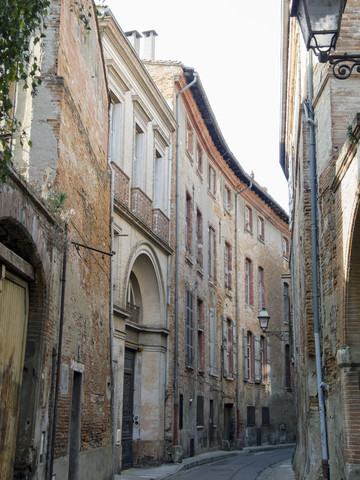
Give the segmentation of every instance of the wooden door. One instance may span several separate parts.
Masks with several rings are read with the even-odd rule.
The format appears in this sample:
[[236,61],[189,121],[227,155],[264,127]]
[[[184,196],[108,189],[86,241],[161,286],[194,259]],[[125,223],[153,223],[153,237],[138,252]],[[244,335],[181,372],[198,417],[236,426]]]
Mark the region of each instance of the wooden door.
[[123,398],[122,427],[122,470],[133,466],[132,446],[133,436],[133,403],[134,381],[134,364],[135,354],[133,351],[126,349],[125,352],[124,377]]
[[9,480],[13,478],[13,469],[15,453],[19,411],[25,350],[27,329],[28,305],[28,290],[27,283],[14,275],[7,272],[5,278],[0,280],[0,406],[0,471],[2,480]]

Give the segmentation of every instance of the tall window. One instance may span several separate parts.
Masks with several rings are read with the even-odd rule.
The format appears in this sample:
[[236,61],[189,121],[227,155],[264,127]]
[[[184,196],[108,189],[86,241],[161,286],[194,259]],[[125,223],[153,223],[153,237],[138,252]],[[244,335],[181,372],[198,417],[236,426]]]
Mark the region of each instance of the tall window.
[[245,263],[245,302],[248,306],[252,306],[253,304],[253,267],[252,262],[250,259],[246,258]]
[[187,121],[186,126],[186,150],[188,154],[192,159],[193,157],[194,142],[193,135],[193,130],[191,125],[189,121]]
[[196,162],[197,170],[202,176],[203,170],[203,151],[200,145],[198,144],[197,143],[196,156]]
[[264,222],[263,218],[259,217],[258,218],[258,223],[257,221],[258,228],[258,232],[257,232],[259,241],[260,240],[263,241],[265,240],[264,223]]
[[264,278],[264,271],[262,267],[258,267],[258,298],[259,310],[266,307],[265,306],[265,297]]
[[216,176],[215,171],[209,164],[208,169],[208,189],[214,196],[216,192]]
[[196,419],[196,423],[198,427],[203,426],[204,424],[204,397],[202,396],[197,396],[197,404]]
[[197,326],[198,332],[197,336],[198,344],[198,369],[203,371],[204,367],[204,305],[202,300],[198,298],[197,301]]
[[286,283],[284,283],[283,286],[283,307],[284,317],[283,321],[288,324],[290,319],[290,304],[289,289],[289,285]]
[[217,280],[216,279],[216,272],[215,268],[216,262],[216,245],[215,238],[216,240],[215,232],[214,228],[211,226],[209,226],[209,241],[208,250],[209,274],[209,278],[213,281]]
[[136,124],[135,135],[134,161],[133,186],[143,188],[143,175],[145,152],[145,134],[138,124]]
[[267,366],[266,345],[266,341],[265,339],[262,335],[260,338],[260,351],[261,371],[261,380],[264,385],[267,381]]
[[154,167],[154,208],[159,208],[164,210],[165,200],[164,196],[165,192],[164,165],[164,159],[160,152],[156,148],[155,152]]
[[185,231],[185,235],[186,251],[190,253],[191,253],[192,249],[192,200],[187,191],[186,193],[186,212]]
[[193,293],[187,288],[186,295],[186,365],[193,365]]
[[235,348],[234,344],[235,342],[235,338],[234,325],[231,319],[224,316],[223,319],[223,358],[224,376],[231,375],[235,372],[234,365],[235,367]]
[[217,342],[216,333],[217,329],[216,322],[216,312],[215,308],[210,308],[209,313],[209,343],[210,365],[210,375],[217,375]]
[[224,209],[228,212],[232,211],[231,210],[231,193],[230,189],[226,186],[224,186]]
[[230,245],[227,241],[225,244],[225,249],[224,253],[225,257],[225,288],[229,290],[231,290],[232,286],[232,250]]
[[249,331],[245,332],[244,330],[243,335],[243,364],[244,380],[253,380],[253,376],[254,370],[253,366],[254,364],[254,345],[253,334]]
[[118,165],[120,165],[121,141],[121,132],[122,110],[122,104],[118,102],[119,103],[111,103],[110,106],[111,130],[110,133],[110,153],[111,161],[115,162]]
[[196,213],[196,243],[197,253],[196,257],[198,265],[202,267],[203,265],[203,219],[201,211],[197,208]]
[[285,388],[290,389],[291,389],[291,381],[290,358],[290,346],[291,345],[287,344],[285,346]]
[[252,227],[252,211],[250,207],[249,206],[245,206],[245,229],[249,231],[250,232],[252,232],[253,228]]
[[289,257],[289,242],[287,238],[285,237],[283,237],[282,240],[282,254],[284,258],[288,259]]

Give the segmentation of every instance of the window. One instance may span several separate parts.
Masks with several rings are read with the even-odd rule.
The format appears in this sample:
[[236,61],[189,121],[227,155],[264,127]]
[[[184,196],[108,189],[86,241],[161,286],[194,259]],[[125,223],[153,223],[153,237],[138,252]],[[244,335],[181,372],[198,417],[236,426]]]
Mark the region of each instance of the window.
[[191,253],[192,249],[192,200],[187,191],[186,193],[186,209],[185,230],[185,242],[186,250],[187,252]]
[[143,188],[143,174],[145,154],[145,134],[138,124],[136,124],[135,135],[134,161],[133,180],[133,185],[136,187]]
[[198,369],[203,371],[204,367],[204,309],[204,305],[202,300],[198,298],[197,301],[197,320],[198,336],[197,334],[198,340]]
[[215,171],[209,164],[208,171],[208,189],[211,194],[215,195],[216,191],[216,176]]
[[196,420],[197,426],[203,426],[204,424],[204,397],[198,395],[197,398],[197,403]]
[[197,143],[196,156],[196,162],[197,170],[201,175],[202,177],[203,169],[203,151],[200,145],[198,144]]
[[260,338],[260,349],[261,369],[261,380],[264,385],[267,381],[267,347],[265,338],[262,335]]
[[265,297],[264,278],[264,271],[262,267],[258,267],[258,303],[259,311],[263,308],[265,308]]
[[179,429],[182,429],[183,427],[183,394],[180,394],[179,397]]
[[110,139],[109,143],[110,151],[110,159],[118,165],[120,165],[121,143],[121,132],[122,110],[122,104],[118,102],[119,103],[110,103],[110,116],[111,120],[110,131]]
[[215,308],[210,308],[209,315],[209,333],[210,367],[210,375],[217,375],[217,361],[216,348],[217,344],[216,333],[216,312]]
[[154,196],[153,194],[154,202],[154,208],[158,208],[164,211],[165,209],[165,188],[166,184],[164,176],[165,171],[164,166],[164,159],[162,154],[156,149],[155,151],[154,168]]
[[232,250],[230,244],[227,242],[225,242],[225,249],[224,253],[225,259],[225,287],[227,290],[231,290],[232,286]]
[[287,344],[285,346],[285,388],[287,389],[291,389],[291,381],[290,356],[290,346],[291,345]]
[[235,328],[234,324],[230,318],[223,316],[223,360],[224,376],[233,375],[235,372],[234,365],[235,367],[235,354],[236,350],[234,345],[235,341]]
[[196,246],[197,250],[196,255],[197,264],[202,267],[203,265],[203,219],[201,211],[197,208],[196,213]]
[[283,310],[284,320],[283,318],[284,323],[289,324],[290,316],[290,304],[289,289],[289,285],[286,283],[284,283],[283,286]]
[[258,218],[258,223],[257,221],[258,229],[257,235],[259,240],[263,241],[265,240],[264,231],[264,222],[263,218],[259,217]]
[[186,365],[193,365],[193,293],[187,288],[186,295]]
[[262,365],[263,357],[262,350],[263,346],[264,346],[260,336],[257,334],[253,335],[254,341],[254,379],[256,383],[260,383],[262,380]]
[[250,207],[249,206],[245,206],[245,229],[250,232],[252,232],[252,211]]
[[216,245],[215,238],[216,240],[215,232],[214,228],[211,226],[209,226],[209,236],[208,255],[208,259],[209,279],[215,282],[216,278],[215,272],[216,273],[215,267],[216,263]]
[[191,158],[192,160],[193,156],[194,143],[193,134],[193,130],[191,125],[189,121],[187,121],[186,126],[186,149],[187,153]]
[[251,306],[253,305],[253,269],[252,262],[250,259],[246,258],[245,263],[245,301],[246,305]]
[[247,426],[254,426],[255,424],[255,406],[247,406]]
[[270,424],[270,420],[269,407],[262,407],[262,425],[268,425]]
[[254,344],[252,332],[248,331],[247,332],[243,330],[243,368],[244,380],[249,381],[253,380],[253,366],[254,356],[253,352]]
[[285,237],[283,237],[282,242],[282,254],[284,258],[289,259],[289,242],[287,238]]
[[224,187],[224,209],[228,212],[230,213],[231,209],[231,192],[229,188],[225,186]]

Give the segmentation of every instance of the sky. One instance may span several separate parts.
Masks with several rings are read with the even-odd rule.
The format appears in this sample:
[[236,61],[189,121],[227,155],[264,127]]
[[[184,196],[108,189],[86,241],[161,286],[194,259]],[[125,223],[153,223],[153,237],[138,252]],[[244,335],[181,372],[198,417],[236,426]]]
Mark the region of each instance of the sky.
[[[147,30],[157,31],[155,50],[155,60],[176,60],[197,71],[226,143],[248,175],[254,172],[256,182],[268,189],[268,193],[288,212],[288,194],[287,183],[279,163],[280,107],[280,49],[281,27],[281,0],[259,0],[255,1],[233,0],[197,0],[177,2],[169,0],[138,0],[134,1],[108,0],[104,4],[109,6],[124,31],[136,30],[140,33]],[[143,58],[142,49],[139,56]]]

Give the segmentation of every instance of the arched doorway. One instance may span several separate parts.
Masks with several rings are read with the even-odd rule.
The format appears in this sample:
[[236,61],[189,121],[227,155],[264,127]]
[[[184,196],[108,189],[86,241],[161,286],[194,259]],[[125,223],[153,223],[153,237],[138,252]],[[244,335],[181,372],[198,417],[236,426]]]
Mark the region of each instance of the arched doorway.
[[128,279],[126,290],[126,303],[129,317],[126,323],[126,334],[124,358],[124,370],[122,424],[122,469],[127,468],[135,464],[158,463],[163,446],[164,436],[164,411],[165,393],[165,375],[167,356],[167,341],[165,287],[156,258],[149,248],[145,253],[144,248],[134,261]]
[[40,435],[35,435],[36,411],[41,409],[39,402],[39,393],[41,378],[41,363],[46,311],[44,304],[45,299],[41,264],[35,245],[26,229],[13,218],[0,218],[0,329],[1,333],[0,348],[0,374],[3,381],[0,386],[0,423],[1,427],[0,450],[0,470],[3,479],[19,479],[28,478],[31,471],[33,475],[39,458]]

